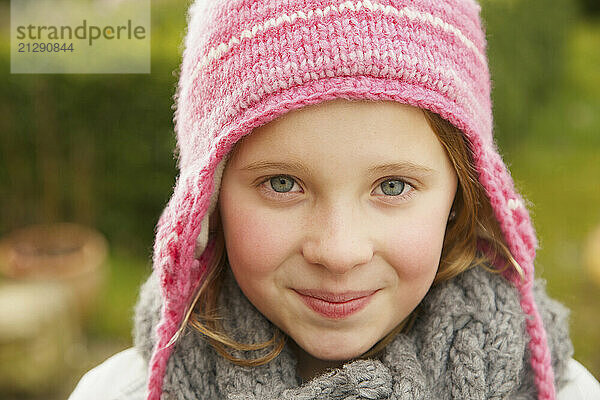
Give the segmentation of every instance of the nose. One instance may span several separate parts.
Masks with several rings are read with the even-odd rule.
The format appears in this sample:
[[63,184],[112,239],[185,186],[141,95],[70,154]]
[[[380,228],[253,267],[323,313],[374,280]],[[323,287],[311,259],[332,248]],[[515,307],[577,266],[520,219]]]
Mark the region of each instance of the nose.
[[365,217],[354,207],[347,205],[340,204],[336,206],[328,207],[313,214],[307,236],[302,247],[303,255],[306,261],[312,264],[318,264],[326,268],[333,274],[343,274],[359,266],[370,262],[373,256],[373,242],[369,232],[369,224]]

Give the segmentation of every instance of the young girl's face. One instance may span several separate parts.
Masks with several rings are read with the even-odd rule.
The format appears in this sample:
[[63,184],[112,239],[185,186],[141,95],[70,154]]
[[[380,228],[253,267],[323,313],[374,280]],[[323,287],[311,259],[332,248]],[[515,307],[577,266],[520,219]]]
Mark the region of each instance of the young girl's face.
[[444,149],[419,109],[393,102],[350,101],[338,99],[293,111],[255,130],[238,145],[235,155],[228,161],[222,180],[219,203],[228,258],[235,277],[242,291],[258,310],[293,339],[305,352],[320,360],[349,360],[364,353],[408,316],[424,297],[431,285],[438,268],[446,224],[457,187],[457,177]]

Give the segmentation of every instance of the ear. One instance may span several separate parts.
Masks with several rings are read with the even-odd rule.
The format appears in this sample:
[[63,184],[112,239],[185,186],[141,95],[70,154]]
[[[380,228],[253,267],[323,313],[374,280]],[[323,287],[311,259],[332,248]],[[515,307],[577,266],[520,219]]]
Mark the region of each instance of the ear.
[[459,195],[462,199],[462,190],[460,185],[457,181],[457,187],[449,213],[448,220],[449,222],[454,220],[456,217],[457,211],[457,200],[459,197]]
[[453,208],[449,214],[448,221],[450,221],[454,220],[456,216],[456,213]]

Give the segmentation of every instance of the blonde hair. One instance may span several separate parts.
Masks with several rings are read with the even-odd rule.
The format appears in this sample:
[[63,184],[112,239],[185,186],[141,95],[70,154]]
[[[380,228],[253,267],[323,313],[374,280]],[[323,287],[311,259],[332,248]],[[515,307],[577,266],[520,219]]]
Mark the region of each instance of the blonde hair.
[[[470,145],[467,138],[462,132],[440,116],[427,110],[423,110],[425,118],[445,149],[458,177],[458,185],[452,208],[454,217],[448,220],[438,269],[433,284],[447,280],[470,268],[480,266],[496,273],[511,265],[522,276],[522,270],[511,254],[506,244],[484,188],[479,182],[474,164]],[[215,247],[214,255],[209,263],[207,275],[199,289],[185,321],[192,327],[206,336],[209,342],[219,354],[234,363],[244,366],[254,366],[266,364],[279,355],[285,344],[286,336],[276,327],[273,337],[266,342],[254,344],[239,343],[228,336],[224,331],[217,308],[217,301],[226,268],[226,254],[223,232],[219,225],[211,228]],[[414,312],[359,358],[368,358],[378,353],[401,331],[409,330],[417,314]],[[263,351],[270,349],[267,354],[252,359],[238,358],[232,355],[228,349],[240,351]],[[478,251],[478,241],[485,241],[489,250],[484,253]]]

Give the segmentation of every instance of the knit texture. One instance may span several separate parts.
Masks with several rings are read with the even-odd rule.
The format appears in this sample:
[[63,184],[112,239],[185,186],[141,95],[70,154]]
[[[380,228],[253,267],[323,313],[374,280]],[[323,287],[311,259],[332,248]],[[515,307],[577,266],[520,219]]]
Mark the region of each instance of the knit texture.
[[[234,400],[321,399],[535,399],[534,372],[529,363],[528,338],[525,325],[526,316],[520,308],[518,291],[502,277],[476,266],[449,281],[433,287],[419,306],[417,319],[411,330],[396,337],[377,358],[353,361],[302,384],[296,374],[296,359],[287,343],[281,354],[269,364],[258,367],[241,367],[229,362],[215,352],[200,333],[190,327],[176,345],[168,363],[162,396],[162,400],[223,399]],[[225,329],[233,338],[247,343],[257,343],[270,339],[275,327],[246,299],[229,271],[218,303],[225,312]],[[557,388],[563,387],[566,364],[572,354],[572,347],[568,337],[567,309],[546,296],[542,281],[537,281],[535,297],[548,328]],[[153,333],[160,314],[158,281],[152,277],[143,288],[137,308],[135,343],[146,359],[150,358],[155,337]],[[249,352],[233,352],[237,357],[253,357]]]
[[496,148],[492,134],[491,88],[486,56],[486,42],[479,15],[479,5],[473,0],[383,0],[379,1],[303,0],[196,0],[191,6],[176,101],[175,123],[179,174],[172,195],[157,224],[153,260],[161,295],[156,338],[149,366],[149,400],[158,400],[173,347],[168,345],[180,326],[194,293],[206,271],[206,262],[212,246],[208,236],[210,211],[215,204],[225,159],[237,141],[252,130],[294,109],[337,98],[396,101],[427,109],[439,114],[460,129],[469,140],[479,180],[485,189],[511,253],[524,271],[524,280],[509,268],[504,276],[517,287],[529,338],[528,349],[539,399],[555,399],[554,376],[546,331],[533,296],[534,262],[537,240],[526,208]]

